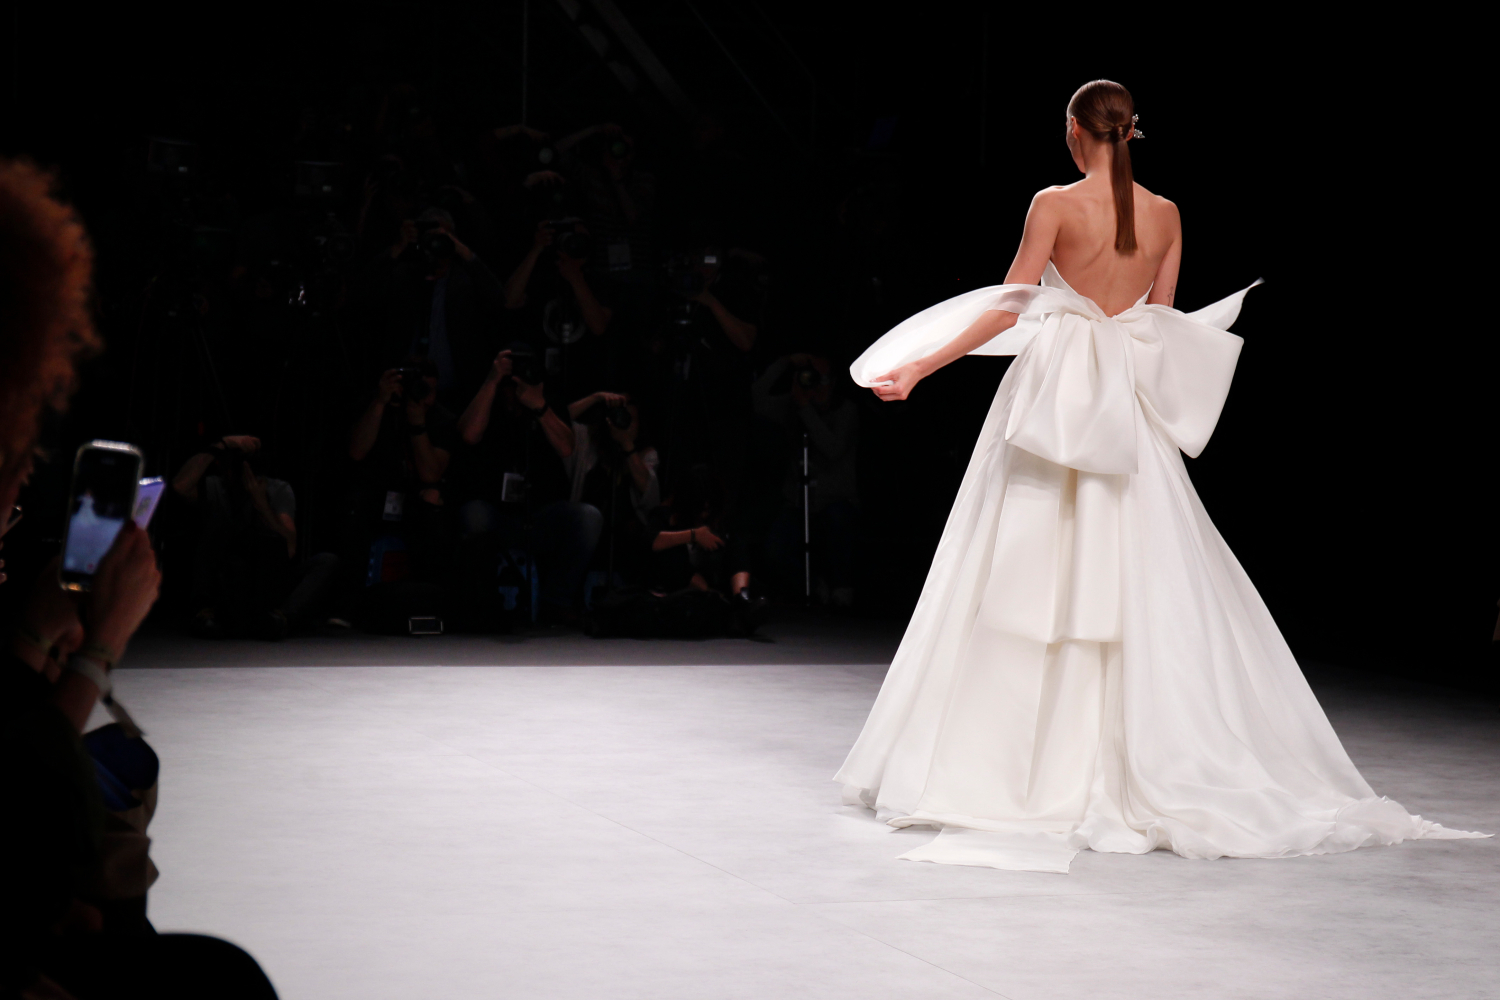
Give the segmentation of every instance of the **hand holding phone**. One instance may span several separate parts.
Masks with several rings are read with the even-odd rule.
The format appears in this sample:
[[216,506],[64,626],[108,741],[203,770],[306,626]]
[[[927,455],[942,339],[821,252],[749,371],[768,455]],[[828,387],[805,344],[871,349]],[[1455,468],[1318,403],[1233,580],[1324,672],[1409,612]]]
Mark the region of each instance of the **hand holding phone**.
[[136,511],[143,456],[140,450],[129,444],[96,440],[81,446],[76,455],[68,519],[58,580],[63,588],[76,591],[90,591],[95,573],[126,522]]

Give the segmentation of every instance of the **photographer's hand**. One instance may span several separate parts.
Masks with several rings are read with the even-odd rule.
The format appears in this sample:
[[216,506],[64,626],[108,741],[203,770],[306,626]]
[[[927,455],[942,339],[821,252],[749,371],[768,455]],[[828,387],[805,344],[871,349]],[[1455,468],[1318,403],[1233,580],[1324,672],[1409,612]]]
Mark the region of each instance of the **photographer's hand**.
[[705,550],[710,552],[718,550],[725,544],[723,539],[715,534],[708,525],[704,525],[693,528],[691,533],[693,541]]
[[402,221],[397,241],[390,250],[390,255],[392,259],[398,258],[412,245],[416,242],[418,236],[415,220],[408,219]]
[[533,385],[525,382],[518,378],[514,378],[515,392],[517,401],[528,410],[539,411],[546,406],[544,390],[544,385],[540,383]]
[[357,462],[363,460],[374,447],[378,438],[385,409],[401,391],[401,374],[399,369],[392,369],[384,372],[378,381],[375,393],[371,401],[352,428],[349,451],[351,459]]
[[231,449],[240,451],[247,455],[256,454],[261,448],[261,442],[257,437],[246,435],[225,435],[221,440],[226,449]]

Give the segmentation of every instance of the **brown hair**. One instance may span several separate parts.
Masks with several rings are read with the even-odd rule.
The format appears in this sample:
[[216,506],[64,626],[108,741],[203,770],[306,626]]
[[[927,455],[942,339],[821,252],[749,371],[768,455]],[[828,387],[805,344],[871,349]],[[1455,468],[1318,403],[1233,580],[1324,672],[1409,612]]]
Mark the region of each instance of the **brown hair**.
[[84,228],[73,210],[55,197],[56,178],[28,161],[0,159],[0,495],[28,470],[43,410],[64,408],[74,386],[76,361],[98,349],[99,342],[93,327],[90,298],[93,253]]
[[1127,142],[1134,128],[1134,105],[1130,93],[1120,84],[1106,80],[1095,80],[1081,86],[1069,101],[1066,113],[1097,140],[1112,143],[1111,179],[1116,211],[1116,227],[1115,250],[1127,253],[1137,250],[1134,221],[1133,174]]

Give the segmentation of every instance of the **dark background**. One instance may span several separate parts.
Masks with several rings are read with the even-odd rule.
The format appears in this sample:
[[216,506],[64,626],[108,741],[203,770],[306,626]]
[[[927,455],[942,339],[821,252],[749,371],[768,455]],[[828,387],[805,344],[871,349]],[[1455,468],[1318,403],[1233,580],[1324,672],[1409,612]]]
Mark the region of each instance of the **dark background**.
[[[688,124],[701,111],[721,121],[737,154],[725,182],[743,194],[742,243],[767,255],[774,280],[763,335],[780,352],[814,343],[846,363],[887,326],[936,300],[1004,278],[1032,192],[1076,177],[1062,140],[1064,102],[1082,81],[1109,76],[1133,90],[1146,139],[1133,147],[1137,180],[1181,206],[1187,244],[1177,304],[1191,311],[1263,277],[1234,329],[1247,343],[1216,438],[1189,468],[1208,508],[1302,657],[1495,691],[1491,638],[1496,612],[1493,383],[1495,325],[1488,308],[1491,213],[1482,149],[1490,143],[1487,104],[1469,107],[1481,53],[1470,39],[1404,25],[1397,31],[1292,16],[1276,23],[1174,25],[1069,10],[1027,20],[967,7],[744,3],[715,0],[621,3],[617,6],[686,96],[688,110],[660,91],[597,4],[530,0],[526,123],[558,135],[598,122],[617,121],[639,137],[641,160],[665,183],[689,167]],[[166,336],[142,303],[163,252],[162,224],[141,211],[148,135],[194,140],[230,231],[285,200],[299,120],[358,137],[390,93],[414,94],[434,111],[453,156],[481,161],[486,130],[522,120],[522,3],[239,5],[227,15],[185,5],[102,11],[74,3],[9,7],[3,149],[55,167],[98,243],[99,310],[109,352],[89,366],[74,412],[51,435],[61,453],[88,436],[150,438],[162,420],[212,422],[218,397],[191,342]],[[865,610],[879,615],[909,612],[980,423],[1008,359],[971,359],[949,366],[905,403],[862,410],[861,490],[866,516]],[[246,385],[230,407],[293,398],[311,458],[340,444],[348,422],[333,336],[304,324],[275,342],[216,345]],[[182,460],[167,447],[151,457],[163,474]],[[285,467],[305,505],[316,488]],[[850,216],[874,221],[851,241]]]

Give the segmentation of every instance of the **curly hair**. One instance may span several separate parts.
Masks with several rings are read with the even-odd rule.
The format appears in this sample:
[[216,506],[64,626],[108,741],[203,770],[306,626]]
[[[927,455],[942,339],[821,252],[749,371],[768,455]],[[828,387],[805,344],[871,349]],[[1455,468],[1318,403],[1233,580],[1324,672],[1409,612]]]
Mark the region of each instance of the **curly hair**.
[[73,209],[56,198],[56,177],[27,160],[0,159],[0,493],[28,468],[44,410],[63,410],[73,389],[77,362],[101,347],[92,320],[91,285],[93,251],[84,228]]

